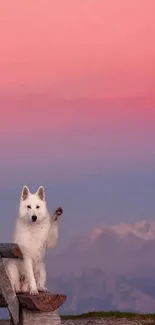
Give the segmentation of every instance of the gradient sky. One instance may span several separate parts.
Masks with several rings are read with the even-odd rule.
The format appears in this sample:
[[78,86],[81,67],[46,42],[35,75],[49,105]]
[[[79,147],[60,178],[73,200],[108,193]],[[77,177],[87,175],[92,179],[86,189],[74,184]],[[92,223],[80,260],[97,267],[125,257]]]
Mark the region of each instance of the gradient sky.
[[155,85],[155,0],[149,0],[82,0],[59,0],[55,1],[47,0],[29,1],[0,1],[0,8],[0,146],[1,150],[0,165],[0,189],[1,219],[0,235],[3,240],[9,240],[17,209],[21,188],[26,182],[34,191],[41,183],[45,186],[50,210],[54,209],[57,204],[63,205],[65,211],[62,222],[62,237],[66,239],[97,225],[109,224],[125,221],[130,222],[142,219],[155,218],[155,97],[154,93]]

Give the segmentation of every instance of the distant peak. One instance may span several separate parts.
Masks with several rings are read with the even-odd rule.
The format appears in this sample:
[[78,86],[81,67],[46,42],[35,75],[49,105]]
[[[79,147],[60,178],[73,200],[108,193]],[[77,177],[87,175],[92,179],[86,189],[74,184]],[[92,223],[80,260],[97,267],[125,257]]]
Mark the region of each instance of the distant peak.
[[112,232],[121,237],[124,237],[128,235],[128,234],[132,234],[136,236],[145,240],[155,240],[155,221],[142,220],[134,223],[122,223],[117,225],[111,226],[101,227],[97,227],[93,228],[89,235],[90,240],[94,241],[98,239],[99,237],[105,233]]

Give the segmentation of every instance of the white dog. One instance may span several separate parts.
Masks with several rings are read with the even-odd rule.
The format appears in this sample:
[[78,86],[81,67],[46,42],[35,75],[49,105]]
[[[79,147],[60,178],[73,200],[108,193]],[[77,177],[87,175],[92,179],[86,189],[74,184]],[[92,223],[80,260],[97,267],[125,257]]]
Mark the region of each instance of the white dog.
[[58,224],[59,216],[62,212],[61,208],[56,211],[57,211],[52,218],[50,215],[47,208],[45,198],[45,192],[42,186],[39,187],[36,193],[32,194],[27,186],[24,186],[22,191],[20,203],[19,208],[19,215],[17,221],[14,235],[13,242],[18,244],[20,248],[23,255],[23,260],[16,259],[11,259],[7,261],[6,267],[12,286],[16,292],[28,292],[35,295],[38,294],[38,291],[47,291],[47,288],[45,287],[46,277],[46,273],[44,264],[43,259],[45,255],[46,249],[48,246],[53,248],[56,246],[58,239]]

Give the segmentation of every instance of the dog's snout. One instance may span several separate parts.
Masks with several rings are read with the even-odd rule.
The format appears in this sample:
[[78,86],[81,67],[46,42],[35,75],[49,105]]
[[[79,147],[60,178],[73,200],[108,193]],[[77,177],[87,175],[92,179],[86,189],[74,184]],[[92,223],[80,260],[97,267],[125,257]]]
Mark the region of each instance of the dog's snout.
[[37,216],[36,215],[32,215],[32,220],[34,223],[37,219]]

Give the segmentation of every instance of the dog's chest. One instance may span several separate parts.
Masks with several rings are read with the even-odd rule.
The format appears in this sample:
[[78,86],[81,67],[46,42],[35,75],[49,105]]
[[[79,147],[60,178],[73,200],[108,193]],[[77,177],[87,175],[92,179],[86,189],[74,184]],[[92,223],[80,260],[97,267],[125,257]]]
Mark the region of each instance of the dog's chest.
[[32,248],[33,258],[39,260],[43,258],[45,254],[47,244],[48,232],[48,228],[44,226],[40,226],[38,230],[39,231],[32,232]]
[[36,260],[42,260],[45,254],[47,243],[47,236],[44,236],[40,237],[39,234],[35,234],[32,236],[31,245],[31,254],[33,259]]
[[16,242],[23,248],[23,252],[25,251],[34,261],[41,260],[43,259],[46,251],[49,228],[49,225],[45,224],[47,225],[38,225],[32,228],[30,225],[30,227],[22,228],[20,233],[21,234],[16,237],[18,237]]

